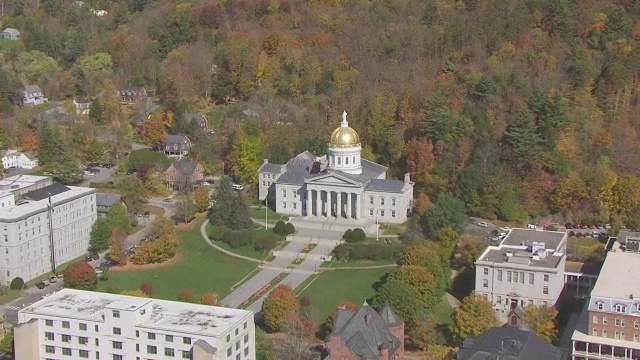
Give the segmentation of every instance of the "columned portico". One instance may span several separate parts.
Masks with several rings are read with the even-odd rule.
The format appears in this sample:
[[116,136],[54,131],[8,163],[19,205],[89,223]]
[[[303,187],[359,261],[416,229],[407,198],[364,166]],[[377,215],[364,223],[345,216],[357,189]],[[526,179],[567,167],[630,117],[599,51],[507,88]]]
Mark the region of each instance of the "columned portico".
[[306,216],[310,216],[343,219],[358,219],[362,218],[360,202],[361,198],[359,193],[348,191],[338,191],[315,189],[306,189],[307,201],[305,205]]

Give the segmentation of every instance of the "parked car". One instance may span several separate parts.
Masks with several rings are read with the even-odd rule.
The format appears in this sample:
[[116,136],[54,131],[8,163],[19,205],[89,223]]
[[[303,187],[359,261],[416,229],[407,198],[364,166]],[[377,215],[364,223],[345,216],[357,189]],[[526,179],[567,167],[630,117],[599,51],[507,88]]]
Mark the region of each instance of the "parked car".
[[55,283],[57,282],[57,278],[56,276],[52,276],[49,278],[49,282],[51,283]]
[[143,218],[148,218],[150,217],[150,213],[149,211],[145,211],[143,216],[145,217]]
[[144,213],[143,215],[143,212],[138,212],[137,215],[137,217],[143,217]]
[[573,231],[569,231],[568,235],[572,237],[575,237],[576,235],[577,234]]
[[36,286],[39,289],[44,289],[46,285],[45,284],[43,281],[41,281],[37,283]]
[[99,260],[100,256],[97,252],[95,252],[91,254],[91,258],[94,260]]
[[232,187],[233,190],[240,191],[244,190],[244,186],[237,184],[233,184]]
[[87,255],[89,256],[86,256],[84,260],[87,262],[89,262],[93,260],[92,256],[91,255]]
[[95,271],[96,274],[98,275],[102,274],[103,271],[99,268],[96,268]]
[[170,198],[166,198],[162,201],[166,203],[170,203],[174,201]]
[[477,222],[476,225],[482,227],[487,228],[488,226],[489,225],[485,222]]
[[576,235],[577,238],[582,238],[583,236],[584,235],[580,232],[576,233]]

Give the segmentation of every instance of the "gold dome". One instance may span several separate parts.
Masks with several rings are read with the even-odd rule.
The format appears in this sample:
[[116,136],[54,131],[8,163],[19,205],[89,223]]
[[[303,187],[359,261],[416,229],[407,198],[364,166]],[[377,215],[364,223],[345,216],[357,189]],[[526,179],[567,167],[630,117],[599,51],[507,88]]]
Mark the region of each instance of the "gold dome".
[[356,146],[360,145],[360,141],[359,136],[356,131],[352,128],[348,126],[346,119],[346,111],[343,115],[343,120],[340,127],[336,128],[333,132],[330,139],[329,146],[334,147],[347,147]]

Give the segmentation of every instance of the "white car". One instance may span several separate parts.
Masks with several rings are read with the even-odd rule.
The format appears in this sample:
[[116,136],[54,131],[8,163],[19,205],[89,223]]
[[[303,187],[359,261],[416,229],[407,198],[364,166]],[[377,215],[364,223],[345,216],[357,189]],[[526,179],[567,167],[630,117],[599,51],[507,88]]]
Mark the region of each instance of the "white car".
[[96,268],[95,271],[96,274],[98,275],[102,274],[102,270],[98,268]]
[[233,190],[240,191],[244,190],[244,186],[236,184],[233,184],[232,187]]
[[504,232],[508,233],[511,229],[512,228],[506,227],[503,227],[499,228],[500,232]]
[[486,228],[488,227],[488,223],[484,222],[477,222],[476,225],[482,227]]

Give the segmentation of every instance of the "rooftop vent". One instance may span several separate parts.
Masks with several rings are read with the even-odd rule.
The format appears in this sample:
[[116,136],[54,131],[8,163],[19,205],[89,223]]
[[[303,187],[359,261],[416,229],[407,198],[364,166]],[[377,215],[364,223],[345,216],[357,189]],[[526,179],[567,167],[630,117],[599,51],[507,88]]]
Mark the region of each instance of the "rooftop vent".
[[630,294],[629,297],[629,299],[633,300],[634,299],[634,295],[632,294]]

